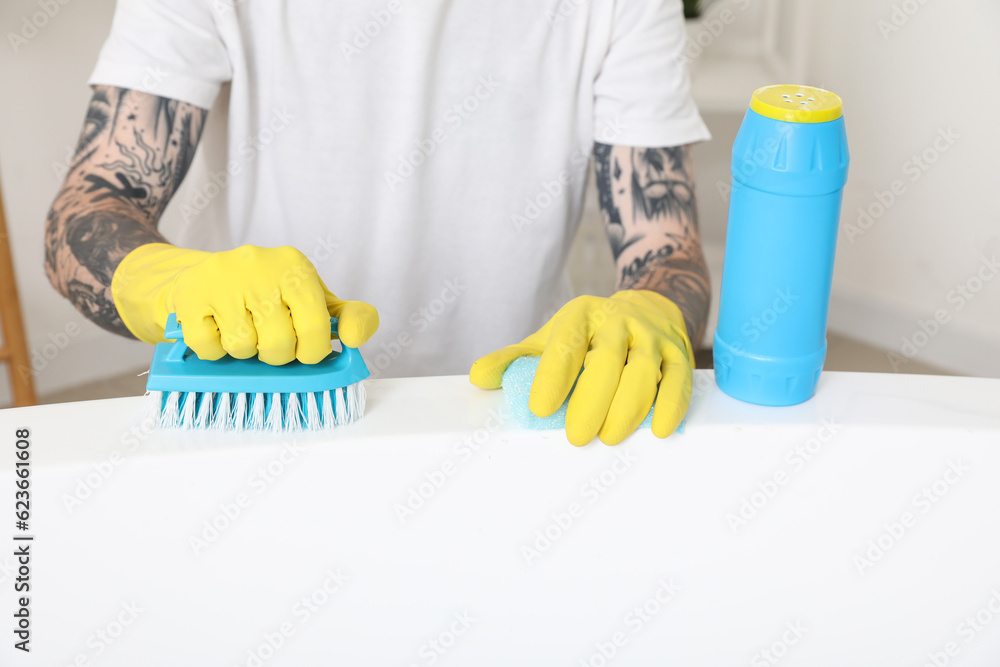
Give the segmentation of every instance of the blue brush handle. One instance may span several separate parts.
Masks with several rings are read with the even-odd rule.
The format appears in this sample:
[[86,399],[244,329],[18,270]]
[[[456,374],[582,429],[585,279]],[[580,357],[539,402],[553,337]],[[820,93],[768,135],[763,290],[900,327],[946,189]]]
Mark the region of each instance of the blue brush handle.
[[[257,358],[237,359],[227,355],[215,361],[202,360],[195,354],[187,354],[188,346],[184,343],[182,329],[172,313],[165,326],[165,337],[174,341],[158,344],[154,352],[147,389],[151,391],[234,393],[296,393],[323,392],[360,382],[371,376],[358,349],[346,346],[338,353],[332,352],[320,362],[313,364],[304,364],[295,359],[281,366],[273,366],[262,362]],[[331,317],[331,335],[337,334],[337,319]]]
[[[182,361],[187,352],[190,348],[184,343],[181,324],[177,321],[175,313],[169,313],[165,326],[164,337],[167,341],[175,341],[167,358],[168,361]],[[338,335],[338,318],[331,317],[331,336]],[[354,348],[349,348],[341,342],[341,345],[346,349],[356,349]]]

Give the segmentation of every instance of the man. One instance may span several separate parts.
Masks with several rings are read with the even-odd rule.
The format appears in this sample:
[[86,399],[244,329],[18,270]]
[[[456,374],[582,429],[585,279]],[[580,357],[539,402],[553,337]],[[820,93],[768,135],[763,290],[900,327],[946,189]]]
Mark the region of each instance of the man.
[[[72,167],[47,219],[46,266],[52,283],[90,319],[111,331],[150,342],[161,340],[167,313],[176,311],[188,344],[203,358],[259,356],[266,363],[316,362],[329,352],[328,316],[340,317],[339,336],[350,347],[364,344],[380,326],[373,302],[387,324],[372,343],[394,353],[388,372],[396,375],[447,374],[466,370],[473,359],[544,326],[525,340],[478,359],[469,373],[474,384],[495,389],[508,363],[521,354],[542,355],[529,403],[537,415],[551,414],[565,399],[583,366],[567,415],[567,437],[579,446],[596,437],[614,445],[634,430],[655,402],[653,432],[663,438],[675,430],[687,408],[691,387],[692,349],[703,333],[709,301],[708,274],[700,247],[690,143],[709,138],[689,94],[683,61],[684,29],[681,0],[435,0],[431,1],[119,0],[112,31],[90,81],[95,92]],[[232,251],[211,253],[174,247],[157,231],[158,219],[188,171],[208,113],[221,89],[229,93],[225,196]],[[617,266],[619,291],[612,297],[570,299],[564,264],[581,215],[588,153],[594,150],[601,205]],[[324,263],[300,253],[333,234],[335,251]],[[359,301],[342,301],[326,285]]]

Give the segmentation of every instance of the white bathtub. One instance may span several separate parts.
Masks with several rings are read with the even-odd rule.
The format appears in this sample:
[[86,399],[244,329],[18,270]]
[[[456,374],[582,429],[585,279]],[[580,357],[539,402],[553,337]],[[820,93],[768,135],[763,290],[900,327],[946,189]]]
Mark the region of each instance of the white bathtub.
[[[459,665],[922,666],[997,667],[1000,663],[1000,380],[826,372],[813,401],[786,409],[742,404],[717,390],[709,372],[700,372],[685,431],[663,442],[640,432],[618,447],[568,445],[561,432],[526,432],[511,425],[499,393],[477,390],[463,377],[373,381],[365,419],[330,436],[274,437],[149,432],[141,422],[142,398],[0,411],[0,498],[4,498],[0,587],[8,626],[18,603],[15,535],[30,537],[30,654],[15,649],[16,636],[8,629],[0,656],[2,665],[205,666]],[[30,428],[31,516],[27,532],[14,527],[15,430]]]

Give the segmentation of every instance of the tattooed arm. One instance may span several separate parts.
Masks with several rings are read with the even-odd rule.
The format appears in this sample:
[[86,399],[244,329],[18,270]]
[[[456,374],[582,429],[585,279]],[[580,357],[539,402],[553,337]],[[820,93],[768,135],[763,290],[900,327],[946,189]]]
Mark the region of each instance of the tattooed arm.
[[166,241],[157,230],[161,214],[187,173],[201,134],[207,111],[189,104],[126,89],[96,85],[73,163],[48,215],[45,237],[45,268],[52,285],[91,321],[115,333],[132,338],[117,311],[110,290],[112,276],[123,257],[142,244]]
[[594,148],[599,199],[618,274],[618,289],[645,289],[657,292],[672,300],[682,312],[692,344],[697,348],[706,328],[710,297],[709,273],[702,252],[698,223],[693,162],[689,146],[670,148],[644,148],[608,145],[597,143]]

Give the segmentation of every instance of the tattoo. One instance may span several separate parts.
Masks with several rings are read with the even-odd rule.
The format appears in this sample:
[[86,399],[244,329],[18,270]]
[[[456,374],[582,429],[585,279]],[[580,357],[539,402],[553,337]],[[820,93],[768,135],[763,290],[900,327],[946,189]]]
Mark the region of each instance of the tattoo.
[[120,187],[109,182],[103,177],[92,174],[85,175],[84,180],[93,184],[85,192],[90,193],[97,191],[108,190],[94,197],[91,201],[95,203],[114,196],[119,202],[130,203],[134,200],[144,200],[147,196],[147,190],[137,185],[132,185],[126,175],[121,173],[116,173],[115,177],[121,183]]
[[[157,107],[154,116],[154,133],[158,130],[162,118],[169,128],[173,128],[178,102],[176,101],[161,97],[156,98]],[[169,131],[167,135],[169,141]]]
[[107,126],[109,119],[108,108],[110,107],[105,91],[96,91],[88,108],[83,129],[75,151],[78,156],[85,152],[104,131]]
[[595,162],[595,173],[600,207],[606,216],[606,223],[620,225],[622,224],[620,212],[614,202],[612,190],[614,180],[620,178],[621,172],[620,167],[616,163],[617,168],[613,176],[611,154],[612,146],[595,142],[594,150]]
[[104,285],[110,285],[114,271],[120,261],[130,252],[141,245],[162,241],[162,237],[154,231],[132,218],[109,211],[99,210],[72,217],[67,221],[65,240],[75,259]]
[[688,334],[693,346],[697,347],[704,335],[711,298],[707,267],[701,254],[696,258],[680,259],[676,258],[657,260],[647,263],[628,281],[623,281],[620,285],[620,289],[644,289],[654,291],[666,296],[678,306],[684,318]]
[[649,289],[670,298],[681,310],[693,345],[697,346],[704,332],[710,300],[710,288],[707,268],[702,254],[694,185],[694,174],[689,147],[649,148],[614,146],[597,143],[594,148],[596,177],[600,204],[619,275],[618,289]]
[[68,285],[66,296],[75,307],[89,319],[111,332],[129,338],[135,338],[123,322],[107,290],[101,290],[87,283],[72,279]]
[[112,120],[112,128],[117,127],[118,125],[119,115],[121,111],[122,107],[126,103],[127,94],[123,93],[116,96],[114,114]]
[[157,230],[159,218],[190,167],[208,111],[178,101],[118,88],[98,86],[94,90],[71,170],[50,211],[46,226],[45,251],[46,272],[54,286],[91,320],[112,332],[131,337],[115,307],[110,288],[112,277],[123,257],[140,245],[166,241]]
[[[154,128],[159,126],[161,119],[168,128],[164,145],[158,148],[148,145],[143,136],[144,132],[134,126],[130,142],[116,141],[119,159],[97,165],[103,170],[113,174],[119,185],[110,182],[106,179],[92,174],[84,177],[93,184],[88,192],[104,191],[92,201],[113,197],[124,203],[135,207],[139,213],[157,220],[176,188],[170,185],[180,183],[193,161],[197,140],[192,138],[193,114],[183,114],[180,118],[180,123],[175,129],[175,101],[160,98],[154,118]],[[128,119],[134,121],[136,117],[131,114]]]
[[632,148],[633,171],[632,176],[632,195],[637,209],[641,208],[646,218],[650,220],[663,216],[674,217],[693,226],[697,226],[697,211],[692,179],[689,175],[686,164],[687,151],[682,146],[673,148],[651,149]]
[[652,263],[664,260],[672,256],[675,251],[675,247],[670,244],[661,246],[658,250],[651,250],[641,257],[638,256],[626,265],[622,266],[619,284],[623,285],[638,278],[645,269]]
[[115,307],[110,287],[114,272],[121,260],[132,250],[141,245],[163,241],[160,235],[132,218],[111,212],[100,210],[70,218],[66,224],[66,244],[80,268],[96,279],[96,286],[92,281],[88,283],[74,278],[70,282],[67,296],[74,305],[91,320],[116,333],[131,337],[130,333],[122,321]]
[[596,177],[600,206],[604,216],[613,255],[617,261],[629,247],[646,239],[648,235],[662,229],[662,222],[667,219],[677,223],[668,235],[672,240],[677,251],[688,250],[697,236],[697,209],[692,171],[689,165],[691,152],[685,147],[651,149],[630,147],[618,147],[597,143],[594,148]]
[[[604,215],[606,227],[613,255],[616,260],[626,248],[625,230],[623,224],[620,210],[616,203],[617,197],[625,192],[620,182],[622,170],[616,159],[612,158],[612,146],[595,142],[594,150],[595,162],[595,178],[598,191],[599,205]],[[626,243],[630,245],[642,237],[636,236]]]

